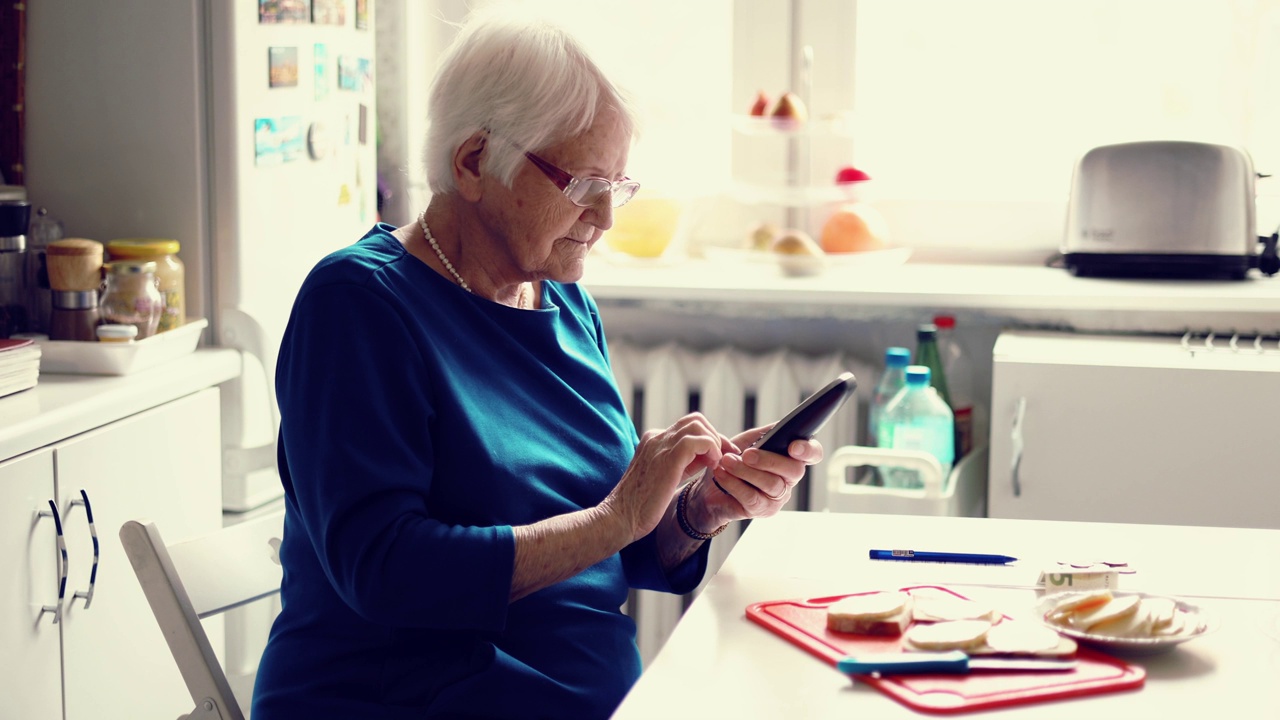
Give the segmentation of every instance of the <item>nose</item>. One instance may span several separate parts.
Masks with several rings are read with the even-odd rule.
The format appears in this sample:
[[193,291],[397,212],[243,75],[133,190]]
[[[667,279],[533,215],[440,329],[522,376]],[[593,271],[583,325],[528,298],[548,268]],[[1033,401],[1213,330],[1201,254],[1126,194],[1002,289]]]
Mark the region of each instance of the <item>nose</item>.
[[613,224],[613,208],[611,202],[613,198],[606,192],[598,201],[584,210],[582,217],[583,221],[603,231],[609,230]]

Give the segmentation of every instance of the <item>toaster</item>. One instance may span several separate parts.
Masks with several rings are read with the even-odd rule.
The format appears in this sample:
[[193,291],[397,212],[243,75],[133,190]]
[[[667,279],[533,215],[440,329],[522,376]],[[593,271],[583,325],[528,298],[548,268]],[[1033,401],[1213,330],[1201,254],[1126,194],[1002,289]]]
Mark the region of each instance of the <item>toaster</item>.
[[1196,278],[1243,279],[1250,268],[1258,266],[1255,209],[1255,172],[1249,155],[1242,149],[1223,145],[1180,141],[1145,141],[1102,146],[1090,150],[1075,164],[1062,249],[1064,267],[1077,276]]

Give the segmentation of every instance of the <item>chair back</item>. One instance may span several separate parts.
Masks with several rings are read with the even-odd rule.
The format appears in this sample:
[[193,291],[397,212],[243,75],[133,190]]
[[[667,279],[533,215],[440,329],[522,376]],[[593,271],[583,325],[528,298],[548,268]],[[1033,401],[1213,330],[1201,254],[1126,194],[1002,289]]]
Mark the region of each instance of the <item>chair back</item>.
[[282,574],[277,552],[283,533],[283,510],[167,547],[156,524],[146,520],[127,521],[119,531],[122,544],[195,705],[193,712],[182,717],[244,720],[244,716],[200,620],[279,592]]

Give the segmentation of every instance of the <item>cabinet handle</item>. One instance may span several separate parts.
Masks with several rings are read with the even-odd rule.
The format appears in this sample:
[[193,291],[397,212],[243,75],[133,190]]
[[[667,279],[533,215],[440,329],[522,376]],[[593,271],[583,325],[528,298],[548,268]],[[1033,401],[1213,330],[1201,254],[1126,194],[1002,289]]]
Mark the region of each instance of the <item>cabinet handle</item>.
[[67,580],[67,574],[68,558],[61,520],[54,500],[48,500],[49,510],[36,512],[36,521],[43,517],[52,517],[55,523],[57,551],[56,560],[59,578],[57,600],[55,605],[43,605],[37,619],[47,613],[53,614],[53,625],[60,622]]
[[1026,409],[1026,397],[1019,398],[1012,425],[1011,435],[1012,445],[1011,474],[1012,491],[1014,497],[1020,497],[1021,492],[1020,467],[1024,448],[1023,425]]
[[95,586],[100,554],[100,545],[96,530],[90,501],[85,490],[80,489],[80,499],[71,499],[68,508],[68,514],[73,506],[84,505],[87,522],[92,542],[93,556],[89,585],[87,591],[74,591],[71,602],[79,598],[86,600],[84,607],[86,611],[90,606],[93,597]]

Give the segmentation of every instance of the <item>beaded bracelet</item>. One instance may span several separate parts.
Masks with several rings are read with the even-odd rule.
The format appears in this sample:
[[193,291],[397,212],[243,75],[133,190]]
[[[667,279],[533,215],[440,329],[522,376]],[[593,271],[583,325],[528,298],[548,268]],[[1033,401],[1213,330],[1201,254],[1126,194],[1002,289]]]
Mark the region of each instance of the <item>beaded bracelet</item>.
[[687,499],[697,481],[691,481],[685,485],[678,498],[676,517],[683,532],[692,539],[703,541],[710,540],[719,534],[727,527],[728,523],[722,525],[711,533],[703,533],[693,528],[687,517]]

